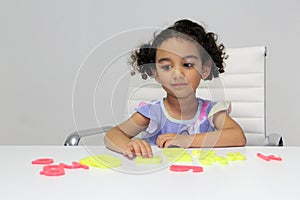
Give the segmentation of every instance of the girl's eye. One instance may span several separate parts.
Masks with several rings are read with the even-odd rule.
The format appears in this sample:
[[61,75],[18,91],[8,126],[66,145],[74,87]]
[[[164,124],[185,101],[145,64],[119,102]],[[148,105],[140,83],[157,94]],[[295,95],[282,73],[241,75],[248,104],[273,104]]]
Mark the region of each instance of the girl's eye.
[[189,68],[194,67],[194,64],[192,63],[184,63],[184,65],[182,66]]
[[163,70],[167,71],[171,69],[171,66],[169,65],[163,65],[162,68]]

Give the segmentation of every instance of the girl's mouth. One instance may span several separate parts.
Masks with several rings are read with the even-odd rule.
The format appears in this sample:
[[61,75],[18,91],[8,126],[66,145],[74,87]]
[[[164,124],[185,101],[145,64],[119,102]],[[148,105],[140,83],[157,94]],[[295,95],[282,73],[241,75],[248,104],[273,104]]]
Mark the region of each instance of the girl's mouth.
[[176,88],[183,88],[189,85],[188,83],[175,83],[170,85],[173,87]]
[[189,84],[187,83],[175,83],[170,85],[174,86],[185,86]]

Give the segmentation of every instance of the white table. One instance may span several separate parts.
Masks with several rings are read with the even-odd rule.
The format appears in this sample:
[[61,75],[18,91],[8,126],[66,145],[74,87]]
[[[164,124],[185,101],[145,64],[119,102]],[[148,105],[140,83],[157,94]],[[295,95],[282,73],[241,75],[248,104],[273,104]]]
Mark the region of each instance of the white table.
[[[300,147],[258,147],[224,148],[214,149],[218,155],[225,155],[229,152],[239,152],[247,156],[247,160],[234,162],[224,166],[216,164],[204,168],[204,172],[200,173],[184,172],[170,172],[165,162],[160,166],[153,167],[137,165],[132,161],[102,147],[84,147],[40,146],[0,146],[0,199],[68,199],[152,199],[246,199],[300,199],[300,189],[299,185],[300,175]],[[39,158],[52,157],[56,163],[62,162],[67,164],[85,157],[97,154],[109,154],[121,158],[124,165],[117,170],[108,170],[93,168],[88,170],[78,169],[66,169],[66,175],[58,177],[47,177],[39,174],[42,169],[41,165],[32,165],[31,161]],[[282,157],[282,161],[274,161],[266,162],[255,155],[259,152],[266,155],[274,154]],[[161,154],[160,149],[155,149],[155,154]]]

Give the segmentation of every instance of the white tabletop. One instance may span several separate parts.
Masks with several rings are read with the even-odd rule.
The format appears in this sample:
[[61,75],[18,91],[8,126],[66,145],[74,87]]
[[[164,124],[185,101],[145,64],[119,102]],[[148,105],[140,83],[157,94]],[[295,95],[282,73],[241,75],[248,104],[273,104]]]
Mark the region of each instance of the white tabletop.
[[[261,199],[299,199],[300,163],[299,159],[300,147],[257,147],[223,148],[214,149],[218,155],[225,155],[229,152],[239,152],[247,156],[247,160],[233,162],[226,165],[213,164],[212,166],[204,167],[204,172],[199,173],[187,172],[171,172],[165,162],[160,165],[136,165],[134,161],[101,147],[84,147],[40,146],[0,146],[0,188],[0,199],[70,199],[74,200],[79,199],[183,199],[191,198],[196,199],[250,199],[254,198]],[[122,159],[122,166],[115,170],[92,168],[88,170],[80,169],[66,169],[66,175],[58,177],[49,177],[41,175],[42,165],[32,165],[31,161],[40,158],[52,157],[55,163],[62,163],[70,164],[84,157],[99,154],[109,154]],[[280,156],[283,161],[265,161],[257,157],[257,153]],[[155,154],[161,155],[160,149],[155,149]]]

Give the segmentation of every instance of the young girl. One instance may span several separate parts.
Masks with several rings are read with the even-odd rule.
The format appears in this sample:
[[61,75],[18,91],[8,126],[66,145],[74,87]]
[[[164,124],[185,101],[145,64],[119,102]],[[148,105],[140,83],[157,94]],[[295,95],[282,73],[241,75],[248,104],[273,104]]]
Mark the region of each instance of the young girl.
[[[223,102],[213,102],[196,97],[196,90],[200,83],[201,79],[206,80],[210,80],[214,77],[218,77],[218,74],[224,72],[224,65],[223,61],[225,57],[224,46],[217,44],[217,36],[213,33],[205,31],[203,27],[196,23],[189,20],[181,20],[174,23],[174,25],[162,31],[153,38],[152,42],[143,45],[133,53],[131,57],[133,66],[135,70],[141,73],[143,78],[152,77],[159,83],[166,92],[166,97],[160,100],[156,100],[148,104],[144,104],[137,108],[135,113],[127,120],[119,125],[111,129],[105,136],[105,143],[108,148],[121,153],[129,157],[137,155],[141,155],[145,157],[153,157],[152,152],[151,145],[156,145],[161,148],[170,147],[174,146],[187,148],[192,147],[216,147],[245,146],[246,139],[242,129],[228,114],[230,105]],[[143,133],[141,139],[132,138],[142,132]]]

